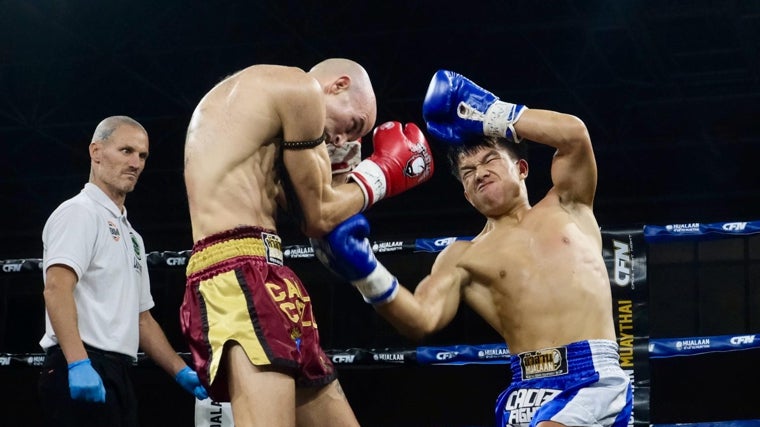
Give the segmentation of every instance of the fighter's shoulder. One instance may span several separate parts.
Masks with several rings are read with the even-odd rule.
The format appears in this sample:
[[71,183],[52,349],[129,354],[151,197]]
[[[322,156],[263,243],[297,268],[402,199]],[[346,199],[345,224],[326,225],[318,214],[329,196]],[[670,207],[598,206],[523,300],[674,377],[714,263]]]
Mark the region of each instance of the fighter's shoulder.
[[472,247],[472,242],[468,240],[456,240],[444,248],[436,258],[436,263],[441,263],[451,265],[455,265],[463,257],[467,250]]
[[319,84],[315,79],[300,68],[287,66],[266,64],[258,64],[246,68],[229,77],[238,80],[244,84],[262,86],[267,90],[276,92],[311,93],[319,93]]

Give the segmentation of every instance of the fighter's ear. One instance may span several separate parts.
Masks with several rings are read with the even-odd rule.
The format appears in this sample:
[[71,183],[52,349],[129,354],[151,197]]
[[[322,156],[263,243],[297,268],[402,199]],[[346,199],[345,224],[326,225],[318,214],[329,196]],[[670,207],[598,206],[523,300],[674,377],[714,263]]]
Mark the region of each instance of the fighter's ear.
[[89,146],[89,151],[92,162],[99,163],[101,159],[101,155],[102,143],[98,141],[93,141]]
[[518,168],[520,176],[524,178],[527,178],[529,171],[529,167],[528,162],[524,159],[519,159],[516,164]]
[[351,84],[351,80],[349,76],[345,75],[341,75],[334,81],[330,87],[331,93],[336,94],[348,89]]

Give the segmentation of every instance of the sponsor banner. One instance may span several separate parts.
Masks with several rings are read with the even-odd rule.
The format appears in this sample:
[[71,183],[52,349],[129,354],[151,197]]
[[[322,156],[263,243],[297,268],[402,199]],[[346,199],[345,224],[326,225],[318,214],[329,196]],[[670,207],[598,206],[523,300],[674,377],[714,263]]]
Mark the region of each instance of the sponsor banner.
[[283,251],[284,257],[287,259],[307,259],[314,258],[314,252],[313,248],[309,245],[291,245],[287,246],[284,246]]
[[194,416],[195,427],[233,427],[234,425],[231,406],[229,402],[217,402],[210,399],[200,400],[196,398]]
[[634,409],[629,425],[649,425],[649,362],[647,350],[648,334],[648,291],[646,279],[646,250],[642,228],[602,230],[603,256],[609,276],[613,302],[613,318],[615,326],[621,366],[629,376],[634,388]]
[[650,243],[692,239],[697,240],[703,240],[711,238],[717,238],[760,233],[760,221],[748,221],[744,222],[728,222],[706,223],[692,222],[694,223],[671,224],[662,226],[658,225],[646,225],[644,228],[644,234],[646,241]]
[[502,364],[509,363],[510,354],[504,342],[495,344],[467,345],[459,345],[436,347],[417,347],[416,354],[417,363],[421,365],[433,364],[438,365],[442,364],[449,365],[480,364]]
[[174,267],[185,268],[191,253],[191,251],[188,250],[184,251],[172,251],[152,252],[147,254],[147,263],[149,267]]
[[42,270],[42,259],[9,259],[7,260],[0,260],[0,270],[4,273],[16,273],[37,272]]
[[649,339],[649,358],[660,358],[701,354],[715,352],[722,352],[751,349],[760,347],[760,335],[750,334],[743,335],[731,335],[658,339]]
[[[168,267],[173,268],[186,268],[191,253],[189,249],[182,251],[155,251],[147,254],[147,263],[150,268]],[[38,258],[14,259],[0,260],[0,272],[8,273],[38,272],[42,270],[42,259]],[[395,240],[393,241],[373,241],[371,245],[372,249],[375,253],[387,253],[405,251],[410,252],[419,251],[416,242],[411,240]],[[289,245],[282,247],[282,256],[286,259],[302,260],[315,258],[313,248],[309,245]],[[428,246],[434,248],[427,251],[438,252],[445,248],[449,243],[441,244],[441,242],[445,242],[468,238],[451,238],[425,239],[431,242]],[[433,242],[438,242],[438,246]]]
[[[504,343],[493,343],[474,345],[458,345],[435,347],[418,347],[414,349],[360,349],[324,350],[333,363],[339,365],[403,364],[408,363],[421,365],[440,364],[456,365],[473,364],[509,364],[510,352]],[[635,368],[638,355],[646,353],[648,358],[662,358],[697,355],[709,353],[746,350],[760,347],[760,334],[733,335],[669,338],[650,338],[647,346],[635,346],[632,351]],[[6,366],[39,366],[44,362],[45,353],[0,353],[0,368]],[[138,366],[155,366],[155,362],[143,353],[138,353],[138,359],[134,364]],[[631,362],[627,358],[626,354],[621,354],[621,365],[629,366]],[[185,361],[190,362],[190,353],[178,353]],[[623,368],[633,376],[633,369]],[[641,378],[636,375],[637,383]]]
[[38,367],[43,365],[45,358],[45,353],[20,353],[16,354],[0,353],[0,368],[5,367],[31,366]]
[[415,246],[413,241],[396,240],[394,241],[373,241],[371,246],[374,253],[384,253],[404,251],[413,250]]
[[365,349],[351,348],[353,349],[331,350],[324,350],[334,365],[363,365],[388,364],[412,364],[416,363],[416,355],[414,349]]
[[325,352],[334,365],[363,365],[372,360],[372,356],[369,350],[365,349],[351,348],[353,349],[333,350],[325,350]]
[[435,253],[441,251],[456,240],[471,240],[474,236],[468,236],[464,237],[449,237],[427,238],[420,238],[415,240],[414,252],[430,252]]
[[386,350],[370,350],[373,364],[396,364],[413,363],[417,360],[414,349],[396,350],[384,349]]

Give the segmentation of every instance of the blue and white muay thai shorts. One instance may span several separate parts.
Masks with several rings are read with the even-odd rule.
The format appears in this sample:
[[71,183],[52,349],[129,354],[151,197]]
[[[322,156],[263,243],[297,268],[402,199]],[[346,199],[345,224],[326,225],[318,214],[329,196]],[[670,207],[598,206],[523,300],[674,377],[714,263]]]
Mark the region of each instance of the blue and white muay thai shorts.
[[617,342],[608,340],[588,340],[569,344],[565,346],[521,353],[511,357],[512,381],[509,387],[499,395],[495,408],[496,426],[533,426],[542,421],[552,421],[571,426],[627,426],[632,411],[633,399],[630,378],[620,367]]

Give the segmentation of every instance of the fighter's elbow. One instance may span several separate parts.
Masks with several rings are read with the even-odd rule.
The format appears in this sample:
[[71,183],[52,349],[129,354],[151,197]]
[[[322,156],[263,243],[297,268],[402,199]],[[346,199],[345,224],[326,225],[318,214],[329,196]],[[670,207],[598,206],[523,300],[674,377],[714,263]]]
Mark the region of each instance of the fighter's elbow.
[[568,141],[571,141],[583,143],[590,143],[590,137],[588,129],[583,121],[579,117],[571,115],[566,115],[566,120],[564,120],[564,133]]
[[335,225],[335,223],[331,223],[328,216],[324,214],[324,211],[317,208],[313,208],[308,210],[304,210],[301,220],[301,230],[308,238],[320,238],[330,232]]
[[306,220],[302,226],[302,230],[305,235],[310,238],[320,238],[330,232],[332,227],[328,222],[321,219]]
[[406,338],[411,341],[415,343],[419,343],[423,341],[430,334],[422,330],[418,329],[402,329],[398,331]]
[[408,339],[414,342],[420,342],[422,341],[434,333],[437,329],[434,324],[427,322],[418,322],[420,323],[408,324],[398,327],[400,333]]

